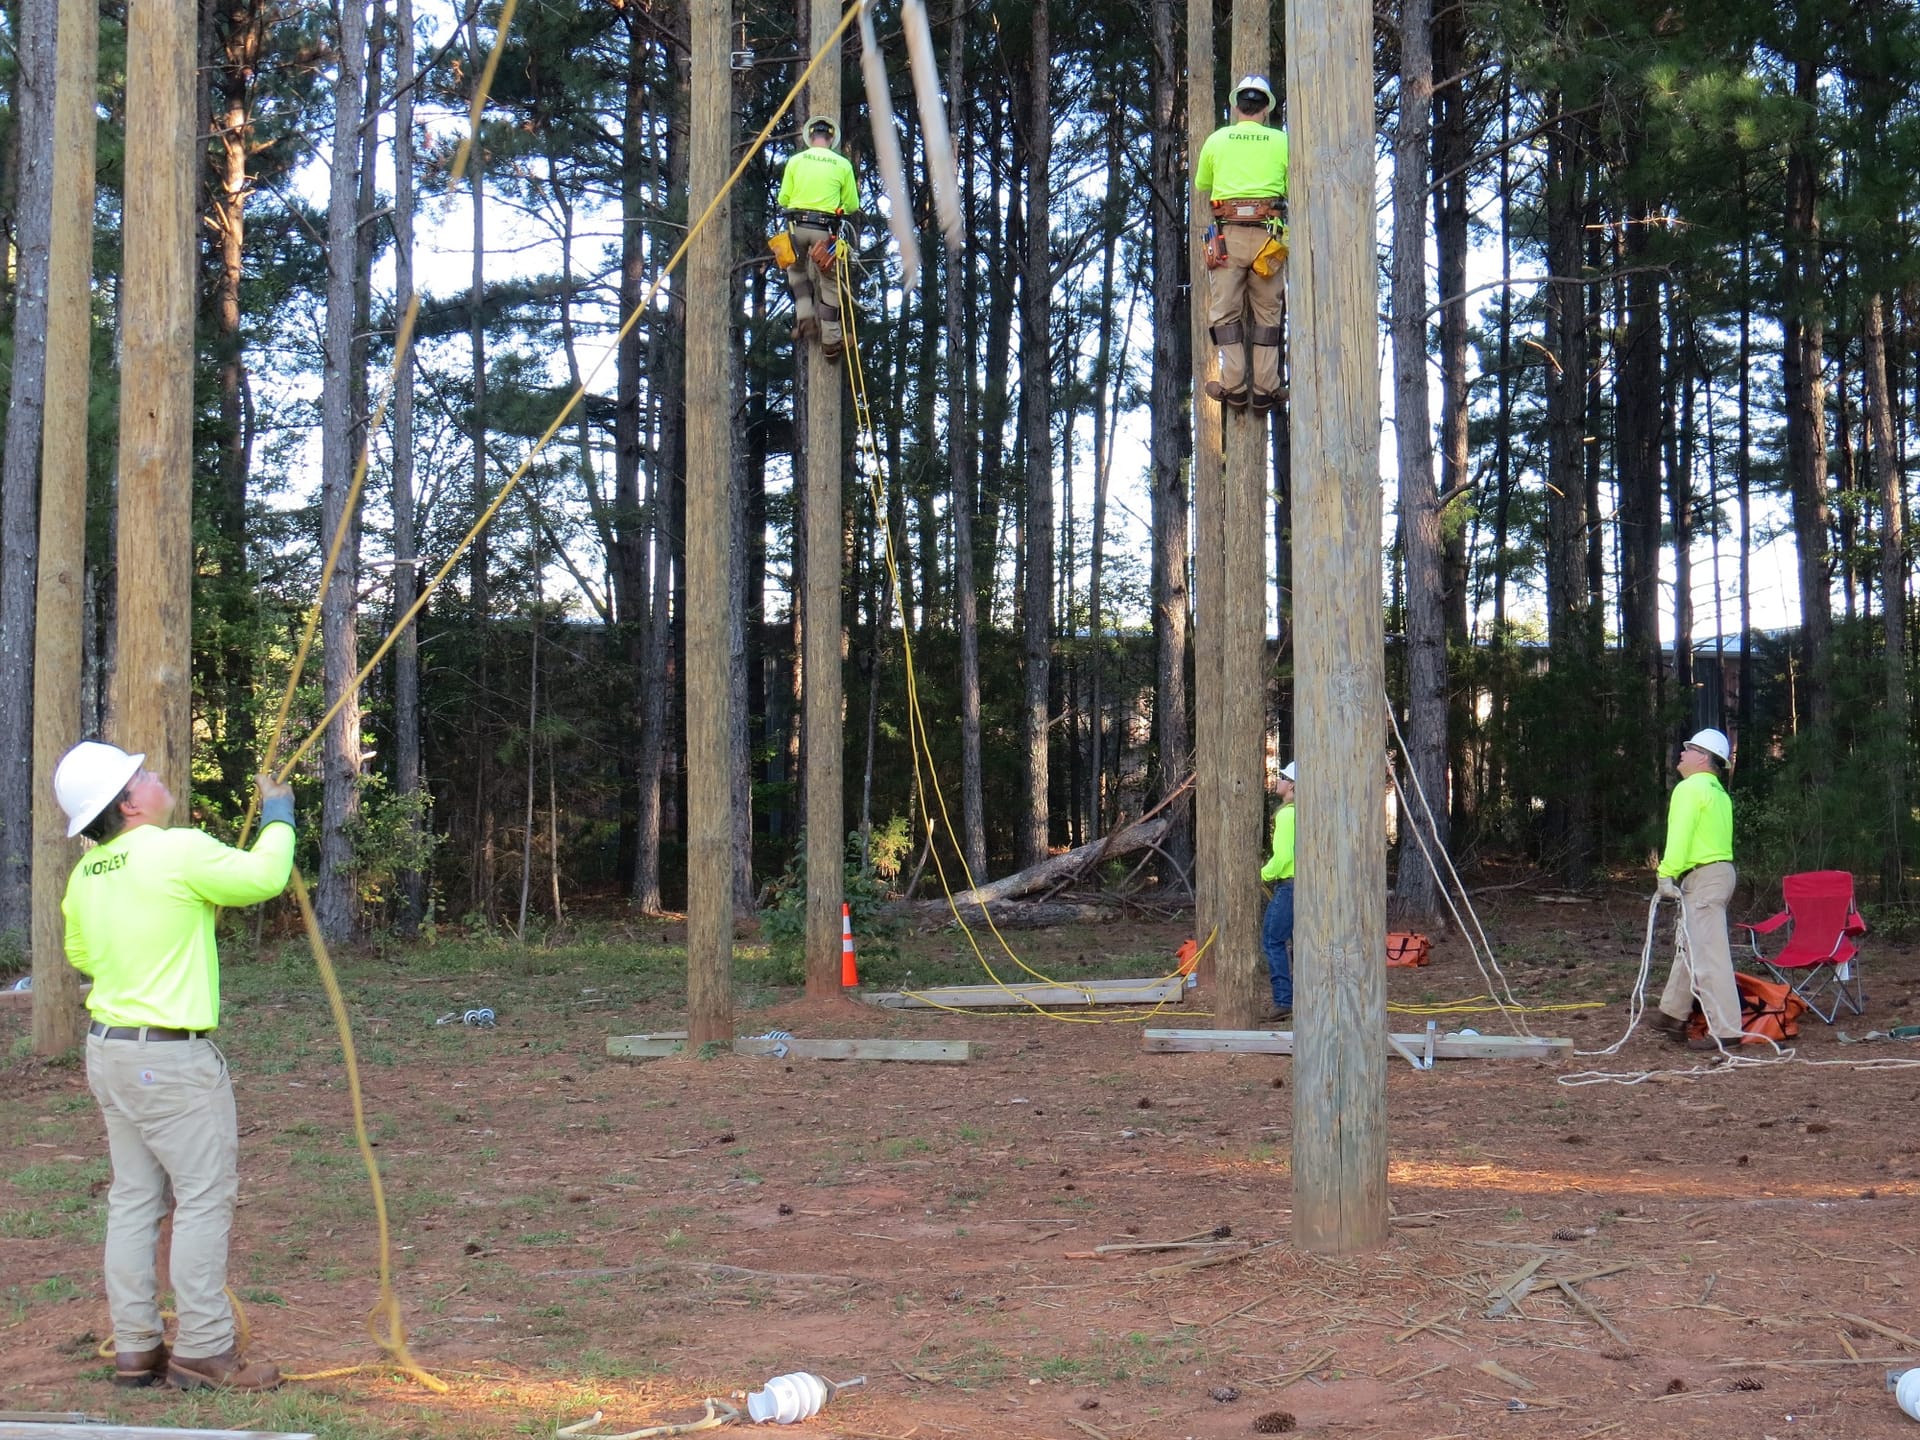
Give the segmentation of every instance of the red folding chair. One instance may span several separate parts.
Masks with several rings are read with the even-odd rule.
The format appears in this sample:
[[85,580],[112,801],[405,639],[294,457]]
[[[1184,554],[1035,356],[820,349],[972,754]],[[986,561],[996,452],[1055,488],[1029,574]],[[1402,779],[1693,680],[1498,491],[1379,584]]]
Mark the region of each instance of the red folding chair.
[[[1761,922],[1739,925],[1748,931],[1752,955],[1776,978],[1790,987],[1822,1021],[1832,1024],[1843,1006],[1857,1015],[1863,1013],[1865,999],[1854,937],[1865,934],[1868,926],[1855,907],[1853,876],[1847,871],[1827,870],[1789,875],[1782,880],[1785,910]],[[1761,950],[1758,937],[1771,934],[1791,921],[1791,933],[1780,950],[1770,957]]]

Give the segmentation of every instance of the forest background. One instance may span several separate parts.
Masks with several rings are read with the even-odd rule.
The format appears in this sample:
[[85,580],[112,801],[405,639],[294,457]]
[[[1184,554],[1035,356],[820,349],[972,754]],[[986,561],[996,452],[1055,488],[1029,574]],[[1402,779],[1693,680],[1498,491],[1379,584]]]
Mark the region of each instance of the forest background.
[[[619,344],[612,338],[686,230],[688,19],[672,0],[521,5],[484,113],[471,188],[447,172],[498,11],[207,0],[200,12],[203,166],[194,525],[194,818],[233,834],[345,494],[329,478],[369,444],[369,488],[323,616],[324,646],[364,659],[583,379],[589,396],[348,713],[348,738],[300,780],[322,923],[334,940],[458,921],[537,928],[586,896],[656,912],[684,905],[683,622],[689,604],[725,605],[733,642],[736,905],[793,904],[801,843],[800,594],[809,562],[795,522],[805,392],[791,359],[791,305],[761,243],[795,115],[748,162],[733,218],[734,327],[728,395],[687,394],[677,279]],[[1381,548],[1390,700],[1408,738],[1392,762],[1445,800],[1440,826],[1457,855],[1515,857],[1575,882],[1657,844],[1673,742],[1703,723],[1734,735],[1740,864],[1758,876],[1828,864],[1854,869],[1897,906],[1912,838],[1907,448],[1920,404],[1920,299],[1912,241],[1920,192],[1920,10],[1908,3],[1381,3],[1376,14],[1384,357],[1394,372],[1388,533]],[[966,245],[906,291],[878,221],[862,230],[859,333],[877,444],[849,447],[843,546],[847,848],[856,898],[913,875],[934,797],[909,754],[904,632],[958,842],[982,875],[1105,835],[1174,793],[1192,766],[1191,478],[1186,13],[1168,0],[1102,0],[1075,10],[951,0],[933,13],[967,211]],[[43,385],[51,0],[13,0],[0,68],[6,406],[0,499],[0,962],[28,927],[32,624],[40,433]],[[100,734],[112,661],[124,6],[102,4],[84,709]],[[731,594],[689,597],[683,579],[687,407],[726,405],[736,434]],[[741,145],[770,117],[811,50],[806,4],[744,6],[732,80]],[[1291,754],[1290,456],[1284,406],[1272,425],[1270,748]],[[917,229],[935,229],[894,4],[880,5]],[[1776,539],[1796,556],[1797,609],[1757,626],[1755,551]],[[1183,797],[1145,879],[1179,893],[1192,883],[1192,801]],[[850,62],[842,126],[866,196],[878,196],[863,88]],[[382,413],[396,322],[419,275],[419,344]],[[325,666],[295,696],[293,732],[313,726],[353,666]],[[352,373],[322,377],[327,321],[351,314]],[[1399,906],[1417,919],[1435,904],[1424,864],[1397,866]]]

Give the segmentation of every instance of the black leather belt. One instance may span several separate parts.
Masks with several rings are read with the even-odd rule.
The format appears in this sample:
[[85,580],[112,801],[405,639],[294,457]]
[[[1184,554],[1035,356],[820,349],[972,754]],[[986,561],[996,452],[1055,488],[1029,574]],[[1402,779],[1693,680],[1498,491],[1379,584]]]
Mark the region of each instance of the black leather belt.
[[786,212],[790,222],[812,228],[829,229],[837,224],[838,217],[822,212],[796,211]]
[[96,1021],[89,1024],[89,1033],[105,1039],[120,1040],[181,1041],[206,1037],[213,1032],[206,1030],[188,1030],[156,1026],[110,1026]]

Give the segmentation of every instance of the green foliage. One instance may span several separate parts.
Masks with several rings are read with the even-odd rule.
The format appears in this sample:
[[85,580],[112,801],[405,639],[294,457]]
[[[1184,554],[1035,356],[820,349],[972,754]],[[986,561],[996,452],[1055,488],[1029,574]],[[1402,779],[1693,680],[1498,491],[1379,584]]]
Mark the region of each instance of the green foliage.
[[431,827],[431,794],[424,789],[412,796],[395,795],[387,786],[384,777],[374,775],[363,781],[360,809],[348,828],[361,899],[373,911],[390,907],[397,894],[401,877],[409,872],[427,872],[442,838]]
[[[879,977],[899,965],[902,924],[893,914],[890,894],[880,877],[859,865],[860,837],[856,832],[847,838],[848,861],[844,868],[843,899],[848,906],[864,982],[887,983]],[[762,913],[762,934],[769,944],[770,962],[765,977],[769,983],[793,985],[804,984],[806,953],[806,857],[803,845],[770,889],[771,902]],[[903,836],[892,866],[895,874],[909,841],[905,821],[897,818],[874,832],[877,839],[897,825]]]

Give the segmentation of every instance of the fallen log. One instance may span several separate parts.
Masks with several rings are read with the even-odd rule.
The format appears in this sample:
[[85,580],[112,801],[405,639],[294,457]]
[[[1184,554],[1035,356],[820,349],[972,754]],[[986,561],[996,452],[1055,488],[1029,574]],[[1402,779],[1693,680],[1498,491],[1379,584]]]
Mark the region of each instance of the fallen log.
[[[1124,910],[1112,905],[1051,901],[1002,900],[985,907],[997,928],[1004,929],[1027,929],[1058,925],[1107,923],[1123,918]],[[904,907],[911,915],[915,927],[921,930],[935,930],[954,923],[954,910],[943,900],[923,901]],[[959,904],[960,917],[971,925],[981,924],[983,906],[974,904]]]
[[[1158,844],[1172,821],[1164,815],[1136,822],[1099,840],[1051,857],[1013,874],[956,894],[952,902],[964,911],[1010,900],[1071,881],[1108,859],[1124,856]],[[949,903],[945,899],[916,903],[921,912],[946,911]]]

